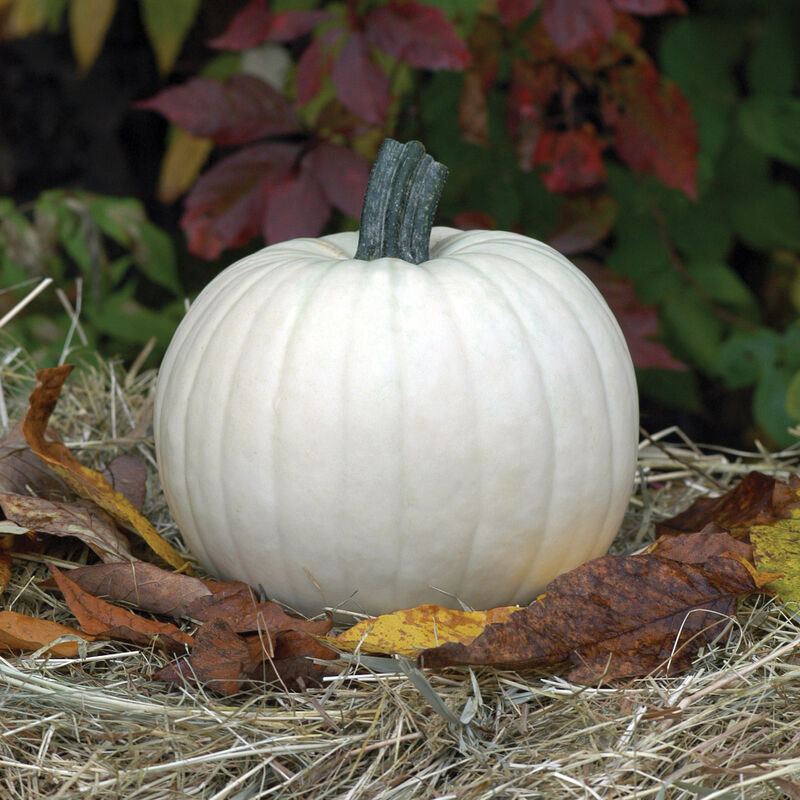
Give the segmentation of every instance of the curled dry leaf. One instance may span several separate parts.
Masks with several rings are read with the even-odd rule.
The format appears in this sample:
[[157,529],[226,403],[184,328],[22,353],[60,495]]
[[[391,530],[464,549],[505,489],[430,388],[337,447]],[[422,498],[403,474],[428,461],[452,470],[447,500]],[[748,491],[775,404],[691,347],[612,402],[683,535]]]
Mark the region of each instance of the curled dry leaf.
[[[0,611],[0,648],[16,651],[36,651],[65,636],[70,636],[87,641],[93,641],[95,637],[56,622],[32,617],[12,611]],[[64,641],[53,644],[49,649],[49,653],[57,657],[70,658],[77,656],[79,645],[77,641]]]
[[505,622],[519,607],[513,606],[496,608],[488,611],[460,611],[433,604],[427,604],[362,621],[329,640],[342,650],[352,651],[358,648],[367,653],[396,654],[416,658],[422,650],[435,647],[445,642],[471,643],[489,624]]
[[81,464],[62,443],[45,438],[48,422],[57,402],[64,382],[72,369],[71,364],[37,371],[37,384],[30,396],[28,410],[22,425],[23,433],[32,450],[45,461],[50,469],[81,497],[93,501],[107,512],[123,527],[139,534],[152,549],[171,566],[180,569],[188,567],[182,556],[160,536],[148,520],[121,493],[116,491],[100,473]]
[[422,652],[420,665],[434,668],[457,664],[496,665],[531,667],[550,665],[569,659],[573,665],[569,678],[586,683],[653,673],[672,673],[688,667],[701,645],[722,634],[735,608],[736,598],[757,589],[750,571],[735,558],[711,556],[701,567],[651,555],[621,557],[609,555],[593,560],[555,579],[548,585],[544,599],[512,614],[506,623],[489,625],[471,644],[450,643]]
[[0,493],[0,505],[7,519],[28,531],[35,531],[57,536],[69,536],[78,538],[94,551],[104,561],[116,562],[133,559],[127,539],[118,529],[111,516],[91,501],[80,500],[70,503],[53,501],[33,496],[10,493]]
[[182,651],[193,644],[193,638],[172,624],[150,620],[97,598],[85,591],[60,570],[51,563],[50,570],[71,611],[78,620],[83,631],[99,638],[112,639],[120,639],[147,646],[155,642],[169,651]]
[[770,523],[777,519],[790,518],[795,510],[800,509],[800,478],[792,476],[788,484],[757,471],[752,471],[733,489],[717,498],[699,498],[688,509],[672,518],[656,524],[656,535],[687,533],[699,531],[712,522],[730,531],[733,535],[743,537],[751,526]]
[[4,591],[11,578],[12,557],[6,552],[0,551],[0,594]]
[[733,537],[725,530],[715,523],[709,523],[699,532],[675,536],[663,535],[647,549],[646,553],[656,555],[685,563],[704,564],[710,556],[736,553],[749,562],[753,562],[753,548],[749,543]]

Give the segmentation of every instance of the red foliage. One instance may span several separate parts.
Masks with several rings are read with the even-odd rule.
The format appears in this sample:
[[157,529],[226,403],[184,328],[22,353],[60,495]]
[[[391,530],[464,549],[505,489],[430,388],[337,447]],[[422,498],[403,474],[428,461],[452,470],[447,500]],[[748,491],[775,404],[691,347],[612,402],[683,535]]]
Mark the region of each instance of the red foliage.
[[546,165],[550,168],[543,176],[543,181],[551,192],[568,193],[595,186],[605,180],[606,172],[602,159],[603,143],[598,139],[596,129],[587,123],[582,128],[564,131],[544,131],[538,138],[532,159],[535,165]]
[[354,33],[347,37],[333,65],[331,76],[336,88],[337,96],[342,104],[368,122],[379,125],[385,121],[391,98],[389,77],[372,59],[366,39],[362,33]]
[[264,42],[291,41],[310,32],[317,25],[331,18],[331,13],[324,11],[289,11],[274,13],[269,12],[269,0],[253,0],[236,14],[223,34],[209,41],[209,45],[220,49],[235,50],[242,50],[254,47]]
[[683,191],[692,199],[696,199],[696,162],[699,146],[696,127],[689,103],[675,84],[663,78],[650,61],[641,61],[631,66],[622,66],[612,71],[608,90],[603,103],[603,114],[607,124],[614,129],[614,146],[625,162],[634,170],[654,175],[666,185]]
[[182,85],[166,89],[151,99],[138,103],[139,107],[158,111],[180,127],[193,134],[210,138],[217,144],[223,145],[247,143],[257,138],[297,132],[300,124],[288,100],[271,86],[258,78],[248,75],[234,75],[224,83],[210,78],[196,77]]
[[441,10],[415,2],[393,2],[386,6],[375,8],[367,14],[364,24],[368,42],[397,60],[417,68],[436,70],[440,69],[461,70],[469,63],[470,55],[467,46],[457,33],[454,27]]

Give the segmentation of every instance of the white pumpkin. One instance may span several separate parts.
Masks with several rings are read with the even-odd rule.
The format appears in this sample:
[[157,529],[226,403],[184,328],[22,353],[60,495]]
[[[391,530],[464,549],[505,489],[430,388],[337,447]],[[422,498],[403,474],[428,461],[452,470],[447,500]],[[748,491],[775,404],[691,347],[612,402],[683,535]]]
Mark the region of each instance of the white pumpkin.
[[604,299],[581,271],[547,245],[515,233],[438,228],[431,230],[429,259],[417,265],[396,257],[354,258],[359,235],[350,232],[272,245],[232,265],[206,287],[181,323],[162,365],[156,394],[155,433],[161,480],[174,518],[197,558],[219,576],[263,586],[267,594],[307,613],[336,604],[377,614],[430,601],[454,606],[457,598],[478,609],[530,601],[555,576],[605,552],[617,532],[631,493],[638,441],[638,408],[634,371],[623,336]]

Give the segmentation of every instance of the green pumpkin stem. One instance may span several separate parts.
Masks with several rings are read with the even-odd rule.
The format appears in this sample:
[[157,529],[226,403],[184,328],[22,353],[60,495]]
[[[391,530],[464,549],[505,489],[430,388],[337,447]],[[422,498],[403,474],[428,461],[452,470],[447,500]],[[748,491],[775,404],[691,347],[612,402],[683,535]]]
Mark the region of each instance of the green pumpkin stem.
[[433,159],[418,140],[403,144],[391,139],[384,139],[371,171],[363,206],[356,258],[364,260],[393,257],[415,264],[423,263],[429,259],[430,234],[437,206],[448,172],[447,168]]

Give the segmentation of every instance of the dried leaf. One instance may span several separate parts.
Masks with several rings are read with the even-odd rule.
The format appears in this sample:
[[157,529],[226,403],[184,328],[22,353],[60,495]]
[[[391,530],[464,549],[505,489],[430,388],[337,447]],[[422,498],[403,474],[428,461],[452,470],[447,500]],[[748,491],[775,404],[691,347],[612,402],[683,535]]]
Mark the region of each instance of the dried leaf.
[[230,695],[237,693],[248,680],[250,675],[263,662],[264,656],[259,647],[254,648],[242,637],[237,634],[224,619],[217,619],[203,626],[197,633],[190,655],[166,666],[152,675],[153,680],[176,683],[200,684],[221,694]]
[[71,536],[81,540],[105,561],[115,562],[133,559],[127,539],[118,529],[111,516],[91,501],[80,500],[70,503],[56,502],[33,496],[8,493],[0,493],[0,505],[7,519],[28,530],[59,536]]
[[[21,423],[16,423],[0,445],[0,491],[22,494],[32,493],[38,496],[54,499],[64,499],[71,494],[69,487],[49,469],[44,461],[30,449],[23,434]],[[53,439],[52,432],[48,431]]]
[[165,570],[144,560],[125,563],[96,564],[71,570],[68,577],[83,590],[96,597],[116,603],[122,603],[153,613],[208,622],[223,617],[236,632],[263,631],[272,635],[287,630],[296,630],[323,636],[331,627],[330,619],[311,621],[289,616],[278,604],[269,601],[259,602],[250,586],[242,582],[224,582],[205,580]]
[[83,631],[99,638],[129,641],[144,646],[149,646],[155,642],[169,651],[182,651],[193,645],[193,638],[172,624],[150,620],[97,598],[85,591],[51,563],[50,570],[72,613],[77,619]]
[[13,559],[9,553],[0,551],[0,593],[2,593],[11,579],[11,570]]
[[800,603],[800,512],[789,519],[780,519],[768,524],[756,525],[750,529],[750,539],[753,546],[756,566],[758,570],[779,573],[781,574],[765,586],[784,602]]
[[141,510],[145,502],[146,492],[147,468],[142,460],[132,454],[121,454],[110,461],[107,465],[102,474],[115,491],[120,492],[136,509]]
[[440,667],[456,664],[506,665],[518,667],[535,667],[555,664],[569,658],[573,665],[569,678],[584,683],[652,673],[672,673],[688,667],[699,647],[722,633],[735,608],[736,598],[757,588],[749,571],[735,558],[712,556],[701,567],[651,555],[621,557],[608,555],[591,561],[555,579],[547,587],[544,599],[512,614],[506,623],[491,625],[469,645],[450,643],[422,652],[419,662],[425,667]]
[[673,536],[667,535],[660,537],[647,549],[647,553],[690,564],[703,564],[712,556],[720,556],[726,554],[735,553],[752,564],[753,560],[753,548],[749,543],[733,537],[725,530],[715,523],[711,523],[698,532]]
[[505,622],[520,607],[501,607],[486,611],[459,611],[433,604],[428,604],[361,621],[347,630],[330,639],[331,643],[344,650],[352,651],[358,648],[367,653],[396,654],[416,658],[422,650],[436,647],[446,642],[470,643],[490,624]]
[[733,489],[717,498],[702,497],[695,501],[688,509],[674,517],[656,524],[655,528],[657,536],[699,531],[712,522],[740,537],[746,536],[750,527],[792,517],[796,511],[800,511],[800,480],[794,475],[788,484],[756,471],[752,471]]
[[152,549],[170,565],[179,569],[186,567],[185,561],[175,549],[161,537],[146,518],[122,495],[114,490],[99,473],[81,464],[62,443],[45,439],[47,423],[57,402],[63,384],[72,369],[71,364],[42,370],[37,373],[37,384],[30,396],[28,410],[22,427],[26,440],[34,452],[81,497],[93,501],[112,516],[120,525],[139,534]]
[[246,143],[258,138],[292,133],[298,130],[299,122],[287,99],[271,85],[253,75],[235,74],[223,82],[205,77],[196,77],[181,85],[168,88],[151,98],[136,104],[140,108],[158,111],[183,130],[200,137],[207,137],[217,144],[225,145]]
[[[5,610],[0,612],[0,647],[16,651],[35,651],[45,647],[59,638],[68,635],[91,642],[96,638],[68,626],[51,621],[28,616],[20,613]],[[64,641],[52,645],[48,651],[53,657],[72,658],[78,655],[79,643],[74,641]]]
[[327,664],[318,664],[313,659],[335,661],[339,655],[310,634],[299,631],[288,631],[279,635],[276,640],[274,657],[263,664],[263,671],[260,676],[257,672],[253,677],[278,682],[290,689],[298,688],[302,689],[311,684],[321,684],[323,676],[336,672],[334,668]]

